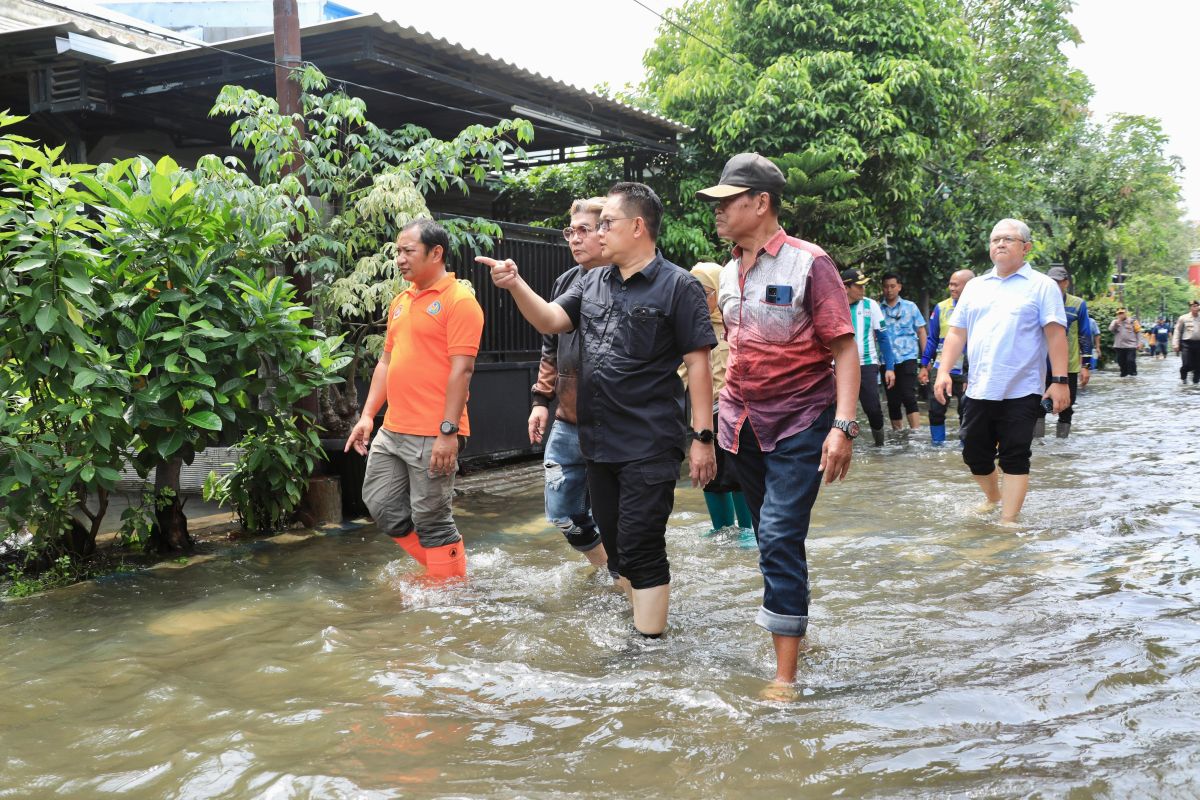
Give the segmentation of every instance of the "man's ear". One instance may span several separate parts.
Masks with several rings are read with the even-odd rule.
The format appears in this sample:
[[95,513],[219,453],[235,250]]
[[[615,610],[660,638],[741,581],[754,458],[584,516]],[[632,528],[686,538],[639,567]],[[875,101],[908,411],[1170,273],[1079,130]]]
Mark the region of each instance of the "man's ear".
[[440,245],[436,245],[428,250],[431,260],[445,262],[445,253],[444,248]]

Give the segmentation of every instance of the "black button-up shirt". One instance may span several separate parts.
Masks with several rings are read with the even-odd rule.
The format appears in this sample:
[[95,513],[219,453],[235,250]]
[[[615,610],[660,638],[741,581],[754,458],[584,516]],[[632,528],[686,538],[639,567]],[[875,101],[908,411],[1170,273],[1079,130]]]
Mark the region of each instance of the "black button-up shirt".
[[691,274],[657,254],[653,262],[624,281],[616,265],[589,269],[555,302],[562,306],[580,334],[582,353],[577,411],[582,455],[588,460],[609,463],[633,461],[661,456],[683,459],[682,446],[687,429],[684,417],[684,387],[676,372],[685,353],[717,345],[702,286]]

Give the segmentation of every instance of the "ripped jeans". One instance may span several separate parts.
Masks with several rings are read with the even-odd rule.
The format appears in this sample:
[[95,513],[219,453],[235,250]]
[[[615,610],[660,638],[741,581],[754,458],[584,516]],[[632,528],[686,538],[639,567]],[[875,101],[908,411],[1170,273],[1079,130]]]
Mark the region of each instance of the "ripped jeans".
[[561,530],[570,546],[580,552],[589,552],[601,543],[601,536],[591,513],[587,488],[585,463],[580,450],[577,426],[557,418],[553,423],[544,451],[545,485],[545,505],[547,518]]

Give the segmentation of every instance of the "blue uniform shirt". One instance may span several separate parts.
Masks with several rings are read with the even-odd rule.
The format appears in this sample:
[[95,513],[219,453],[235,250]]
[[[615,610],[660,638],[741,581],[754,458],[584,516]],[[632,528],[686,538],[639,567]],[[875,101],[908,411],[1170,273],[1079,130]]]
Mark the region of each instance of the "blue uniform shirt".
[[912,302],[899,297],[895,306],[890,306],[885,302],[880,303],[884,316],[896,363],[919,359],[919,350],[918,331],[927,324],[921,310]]

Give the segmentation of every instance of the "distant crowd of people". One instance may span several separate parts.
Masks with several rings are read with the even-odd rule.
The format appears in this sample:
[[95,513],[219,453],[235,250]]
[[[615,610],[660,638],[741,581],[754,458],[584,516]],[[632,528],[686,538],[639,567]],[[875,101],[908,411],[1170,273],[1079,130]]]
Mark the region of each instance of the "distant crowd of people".
[[[1043,275],[1026,263],[1032,244],[1029,226],[1013,218],[995,223],[988,241],[992,269],[979,276],[962,269],[948,276],[948,293],[927,318],[903,293],[899,274],[882,275],[882,302],[866,297],[867,276],[857,269],[840,270],[821,247],[789,235],[778,222],[785,179],[773,162],[753,152],[731,157],[716,184],[696,194],[712,204],[716,234],[733,245],[728,262],[682,269],[656,249],[664,208],[651,187],[629,181],[614,185],[606,196],[576,200],[563,233],[577,264],[558,278],[548,299],[536,294],[511,259],[477,258],[544,339],[527,425],[530,442],[544,444],[545,512],[570,546],[628,595],[636,633],[656,639],[667,629],[671,575],[665,533],[684,456],[693,486],[702,487],[714,530],[739,525],[758,551],[764,591],[755,621],[771,634],[776,663],[773,687],[785,692],[795,679],[798,655],[809,624],[809,567],[805,547],[812,507],[821,486],[848,476],[861,403],[877,446],[885,441],[879,382],[883,383],[891,429],[919,429],[918,386],[930,386],[929,427],[933,444],[945,442],[947,407],[956,400],[963,460],[985,496],[980,511],[1000,510],[1001,524],[1015,525],[1029,486],[1031,444],[1048,413],[1058,414],[1057,436],[1068,436],[1077,389],[1088,382],[1100,334],[1083,300],[1069,293],[1070,275],[1060,266]],[[403,228],[397,241],[397,267],[410,284],[389,307],[386,341],[358,422],[345,446],[368,456],[363,498],[380,528],[436,578],[465,578],[467,553],[450,511],[458,453],[469,435],[467,395],[483,325],[483,310],[471,290],[446,269],[449,239],[438,223],[421,219]],[[1195,303],[1173,333],[1196,380],[1200,334]],[[1127,331],[1138,332],[1122,311],[1113,323],[1120,363]],[[383,428],[372,438],[375,415],[387,404]]]
[[1152,358],[1163,360],[1167,358],[1169,346],[1181,358],[1180,371],[1180,381],[1187,384],[1189,372],[1193,385],[1200,382],[1200,300],[1191,300],[1188,312],[1178,317],[1173,325],[1163,316],[1158,317],[1153,325],[1144,328],[1140,321],[1129,316],[1124,308],[1118,309],[1117,316],[1109,326],[1114,336],[1114,349],[1122,377],[1137,375],[1137,355],[1141,352]]

